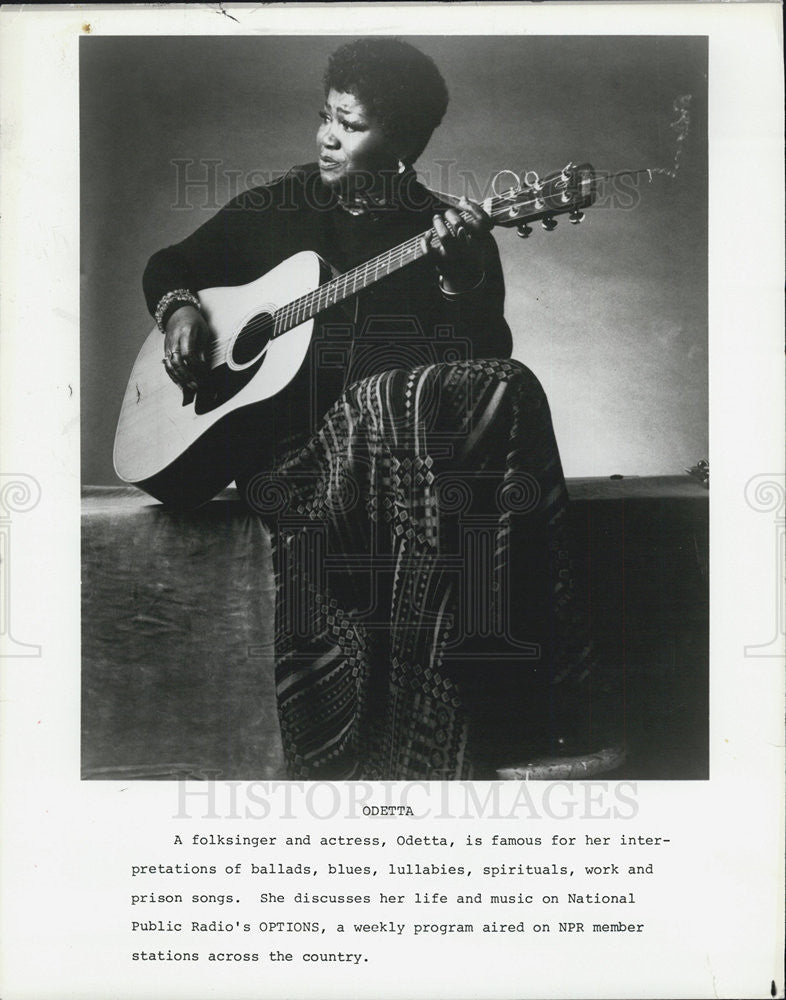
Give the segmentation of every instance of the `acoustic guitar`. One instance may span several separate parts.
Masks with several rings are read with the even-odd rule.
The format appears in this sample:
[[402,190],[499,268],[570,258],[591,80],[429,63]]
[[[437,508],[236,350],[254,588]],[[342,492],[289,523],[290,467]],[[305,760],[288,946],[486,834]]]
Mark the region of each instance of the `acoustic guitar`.
[[[196,507],[212,498],[233,480],[234,450],[244,430],[285,392],[303,366],[313,339],[315,317],[423,256],[422,238],[434,239],[434,230],[426,230],[343,274],[330,277],[331,269],[316,253],[305,251],[293,255],[261,277],[245,285],[204,289],[197,294],[212,335],[207,350],[209,373],[195,394],[182,395],[162,366],[163,337],[156,327],[145,340],[133,367],[123,400],[114,445],[114,467],[119,478],[144,490],[169,506]],[[559,215],[567,214],[575,224],[596,198],[596,175],[591,165],[570,163],[563,170],[531,183],[520,183],[481,204],[495,226],[516,226],[521,237],[530,236],[530,223],[539,219],[546,230],[554,229]]]

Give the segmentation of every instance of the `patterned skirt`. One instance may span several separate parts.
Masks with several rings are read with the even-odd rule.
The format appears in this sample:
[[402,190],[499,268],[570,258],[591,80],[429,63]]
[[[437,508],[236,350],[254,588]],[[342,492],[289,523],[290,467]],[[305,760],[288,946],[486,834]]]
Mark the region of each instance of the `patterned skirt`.
[[276,685],[283,743],[291,779],[464,779],[493,776],[494,769],[531,747],[544,728],[554,684],[587,668],[590,654],[573,589],[563,525],[567,496],[547,400],[536,377],[518,361],[487,359],[391,370],[358,381],[343,392],[310,439],[278,461],[274,470],[253,476],[244,489],[252,507],[275,521],[276,615]]

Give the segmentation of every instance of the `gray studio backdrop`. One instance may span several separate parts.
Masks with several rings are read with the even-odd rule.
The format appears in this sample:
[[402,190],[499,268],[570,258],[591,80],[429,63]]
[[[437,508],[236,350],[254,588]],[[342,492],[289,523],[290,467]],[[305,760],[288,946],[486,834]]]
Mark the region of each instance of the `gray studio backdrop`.
[[[496,230],[507,282],[507,316],[514,335],[514,355],[535,370],[549,395],[566,476],[674,474],[707,455],[707,44],[702,37],[422,37],[409,39],[437,61],[452,94],[447,116],[416,167],[429,187],[463,194],[469,173],[476,192],[487,191],[493,174],[504,168],[548,173],[570,161],[588,161],[601,171],[673,165],[675,141],[673,100],[691,93],[691,125],[675,180],[660,177],[608,191],[580,227],[563,220],[552,234],[537,227],[528,241],[519,239],[514,230]],[[112,443],[120,402],[135,355],[151,327],[139,282],[147,259],[156,249],[185,237],[235,193],[313,158],[324,60],[344,37],[84,37],[80,47],[82,454],[84,483],[113,484]],[[182,184],[208,178],[209,185]]]

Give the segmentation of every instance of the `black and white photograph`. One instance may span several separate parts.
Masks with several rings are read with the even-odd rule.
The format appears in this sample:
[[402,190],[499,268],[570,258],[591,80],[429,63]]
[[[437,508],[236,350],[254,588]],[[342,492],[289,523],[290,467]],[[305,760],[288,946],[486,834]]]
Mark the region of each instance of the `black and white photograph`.
[[83,774],[84,778],[526,779],[568,777],[707,778],[708,770],[707,37],[361,37],[82,38],[80,42],[83,554]]
[[501,3],[4,5],[0,13],[0,989],[3,1000],[344,1000],[783,998],[786,481],[783,416],[783,37],[777,2],[603,3]]

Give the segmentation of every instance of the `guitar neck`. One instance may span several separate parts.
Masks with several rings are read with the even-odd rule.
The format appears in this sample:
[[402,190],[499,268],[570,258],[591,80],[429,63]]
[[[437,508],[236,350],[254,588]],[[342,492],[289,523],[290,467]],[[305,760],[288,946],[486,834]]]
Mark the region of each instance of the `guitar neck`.
[[[557,225],[554,216],[571,212],[571,221],[580,221],[582,215],[578,209],[589,206],[595,199],[595,173],[588,163],[578,167],[570,163],[562,171],[529,185],[519,183],[508,191],[486,199],[482,206],[492,223],[503,226],[519,226],[519,235],[526,236],[530,231],[525,224],[540,218],[546,229],[551,230]],[[327,308],[342,302],[366,288],[424,256],[431,241],[437,238],[432,227],[354,268],[337,276],[308,293],[279,308],[274,315],[273,338],[280,335],[312,318]]]
[[394,272],[410,264],[424,256],[423,240],[429,241],[435,236],[434,230],[430,229],[413,237],[358,266],[326,282],[311,292],[296,299],[276,311],[273,336],[278,336],[308,320],[328,308],[342,302]]

